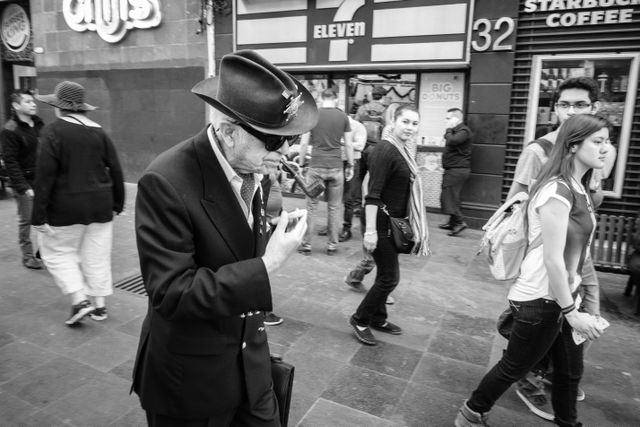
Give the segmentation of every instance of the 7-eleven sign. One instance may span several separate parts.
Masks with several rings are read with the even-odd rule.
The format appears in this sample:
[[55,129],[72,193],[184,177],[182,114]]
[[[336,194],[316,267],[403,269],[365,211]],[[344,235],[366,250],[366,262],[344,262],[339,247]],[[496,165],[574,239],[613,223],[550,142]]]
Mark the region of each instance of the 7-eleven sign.
[[394,67],[402,64],[419,66],[437,63],[458,64],[468,64],[468,31],[472,0],[460,0],[456,3],[444,4],[422,0],[316,0],[312,3],[305,0],[236,0],[234,42],[237,49],[249,48],[258,51],[274,63],[293,68],[335,68]]

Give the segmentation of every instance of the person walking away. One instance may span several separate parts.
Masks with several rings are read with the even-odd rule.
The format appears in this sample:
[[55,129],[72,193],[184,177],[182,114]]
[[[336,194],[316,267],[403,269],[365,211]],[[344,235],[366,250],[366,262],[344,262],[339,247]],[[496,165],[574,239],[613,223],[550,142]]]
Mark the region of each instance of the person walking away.
[[382,140],[382,132],[385,125],[385,115],[386,105],[381,101],[386,94],[387,91],[381,86],[374,86],[371,93],[372,101],[365,103],[358,108],[355,115],[355,119],[364,125],[367,133],[367,142],[375,144]]
[[461,203],[460,196],[464,185],[470,174],[472,143],[472,134],[470,130],[463,122],[463,112],[458,108],[449,108],[446,115],[447,127],[444,135],[445,145],[445,150],[442,156],[442,164],[444,170],[441,195],[441,204],[443,213],[450,215],[449,221],[443,224],[439,224],[439,228],[449,230],[448,236],[456,236],[467,227],[461,212]]
[[[337,246],[339,230],[339,208],[342,202],[344,180],[350,181],[353,176],[353,150],[351,136],[351,129],[348,117],[345,113],[336,107],[337,98],[333,89],[325,89],[321,95],[321,104],[318,110],[318,123],[310,132],[303,135],[300,145],[299,163],[302,168],[307,149],[310,144],[313,148],[306,179],[313,181],[322,180],[326,188],[328,212],[327,211],[328,239],[326,250],[327,255],[334,255],[337,250]],[[301,254],[310,255],[312,250],[312,240],[314,225],[314,213],[317,209],[319,198],[311,198],[307,196],[306,201],[308,226],[303,242],[298,250]],[[344,140],[344,150],[347,162],[344,174],[341,152],[342,140]]]
[[[546,162],[555,143],[561,126],[571,117],[578,114],[597,114],[600,106],[598,99],[598,85],[594,80],[586,77],[578,77],[565,80],[559,85],[555,97],[554,108],[559,124],[558,128],[527,144],[519,157],[514,174],[514,180],[508,194],[507,199],[523,191],[528,193],[541,169]],[[547,420],[553,420],[554,416],[549,400],[546,395],[545,389],[550,386],[549,358],[545,357],[524,377],[517,382],[516,391],[518,396],[535,415]],[[590,253],[583,263],[581,289],[583,310],[594,316],[600,316],[599,285],[598,279]],[[603,202],[601,180],[608,177],[615,163],[616,153],[615,147],[609,144],[604,167],[593,172],[589,187],[595,209]],[[579,397],[584,396],[584,392],[580,391]]]
[[349,322],[357,339],[367,345],[376,345],[377,341],[372,333],[371,328],[387,333],[398,335],[402,333],[401,327],[387,321],[386,298],[396,287],[400,278],[398,254],[390,235],[389,217],[408,217],[417,242],[412,251],[417,255],[426,255],[428,250],[426,213],[424,209],[421,182],[417,175],[417,165],[403,145],[417,132],[419,121],[419,114],[415,106],[406,104],[396,110],[392,133],[389,138],[375,145],[367,160],[369,169],[368,189],[365,206],[366,230],[363,236],[364,249],[372,253],[377,270],[375,281],[350,319]]
[[[361,207],[362,199],[362,180],[360,176],[360,163],[362,155],[366,142],[367,135],[366,128],[359,122],[349,116],[349,121],[352,132],[352,143],[354,156],[353,159],[353,178],[349,181],[345,180],[344,184],[343,199],[344,212],[343,217],[343,228],[339,236],[339,242],[348,241],[352,236],[352,223],[354,214],[357,212],[358,216],[362,217]],[[345,156],[345,176],[347,173],[348,163]]]
[[250,49],[226,54],[221,60],[218,75],[200,82],[191,90],[212,107],[211,123],[197,134],[162,153],[150,164],[139,181],[136,203],[136,236],[142,274],[149,299],[149,308],[142,326],[133,374],[132,390],[137,393],[151,427],[178,426],[233,426],[280,427],[279,411],[272,384],[270,354],[263,314],[272,310],[271,280],[300,243],[307,225],[304,209],[295,215],[283,211],[268,243],[260,180],[262,176],[274,172],[293,141],[316,125],[317,109],[313,98],[300,82]]
[[514,320],[507,348],[499,362],[486,374],[468,400],[464,402],[454,421],[456,427],[486,426],[488,413],[500,396],[516,381],[524,376],[549,352],[553,366],[552,401],[555,424],[561,426],[579,426],[576,404],[579,383],[583,372],[583,344],[577,345],[572,337],[572,329],[591,341],[598,338],[602,332],[595,316],[579,311],[575,304],[584,264],[596,224],[594,210],[588,186],[593,169],[603,169],[608,148],[609,123],[602,118],[581,113],[568,119],[561,127],[549,160],[543,167],[536,182],[531,189],[531,198],[527,205],[528,239],[530,247],[522,263],[519,276],[509,288],[508,299]]
[[45,123],[36,115],[37,107],[33,95],[30,91],[23,90],[12,93],[10,97],[11,105],[11,117],[5,124],[0,134],[0,139],[2,158],[4,162],[10,186],[12,188],[17,205],[18,223],[18,240],[22,256],[22,264],[29,269],[42,269],[42,261],[36,258],[31,237],[31,221],[34,193],[34,177],[40,132]]
[[111,257],[114,211],[117,215],[123,211],[125,195],[122,171],[116,150],[111,140],[101,126],[86,116],[86,112],[97,108],[85,102],[85,88],[79,84],[67,80],[56,85],[53,95],[37,95],[36,99],[54,107],[57,119],[42,130],[41,147],[36,166],[35,193],[32,223],[39,232],[38,239],[41,255],[45,265],[64,294],[71,297],[71,314],[65,323],[70,326],[77,325],[87,314],[96,321],[106,320],[107,314],[105,298],[113,293],[112,284]]

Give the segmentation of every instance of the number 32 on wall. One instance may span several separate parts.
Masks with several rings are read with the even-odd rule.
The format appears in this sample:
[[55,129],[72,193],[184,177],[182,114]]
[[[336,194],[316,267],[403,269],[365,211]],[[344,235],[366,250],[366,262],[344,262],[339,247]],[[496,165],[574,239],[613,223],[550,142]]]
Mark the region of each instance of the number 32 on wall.
[[479,41],[473,40],[471,43],[472,48],[476,51],[482,52],[490,49],[496,51],[513,50],[513,44],[504,44],[505,40],[512,35],[515,27],[514,20],[508,17],[502,17],[495,21],[492,29],[491,21],[486,18],[481,18],[474,21],[472,30],[477,31]]

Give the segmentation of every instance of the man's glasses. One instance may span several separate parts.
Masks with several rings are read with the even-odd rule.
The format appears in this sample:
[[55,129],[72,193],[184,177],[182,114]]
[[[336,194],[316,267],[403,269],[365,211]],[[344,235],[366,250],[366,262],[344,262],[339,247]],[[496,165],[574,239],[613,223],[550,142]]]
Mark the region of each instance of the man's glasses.
[[569,110],[572,106],[576,112],[577,111],[585,110],[591,107],[591,103],[585,102],[567,103],[569,102],[558,102],[554,105],[560,110]]
[[241,122],[237,122],[236,124],[253,136],[263,142],[267,151],[276,151],[280,149],[286,141],[290,146],[299,141],[300,135],[286,135],[288,136],[280,135],[266,134],[258,131],[255,129]]

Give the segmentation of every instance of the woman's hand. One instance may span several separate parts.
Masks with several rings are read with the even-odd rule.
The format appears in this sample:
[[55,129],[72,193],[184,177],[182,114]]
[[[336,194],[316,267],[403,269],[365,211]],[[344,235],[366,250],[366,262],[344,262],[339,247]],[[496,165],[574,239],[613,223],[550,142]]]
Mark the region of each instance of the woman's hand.
[[45,223],[45,224],[33,226],[37,231],[46,235],[50,236],[54,236],[55,232],[48,223]]
[[363,245],[365,249],[369,252],[373,252],[376,248],[377,246],[377,242],[378,238],[377,231],[368,231],[364,233],[363,238]]
[[564,316],[574,330],[590,340],[595,340],[600,336],[603,330],[597,326],[596,317],[592,316],[587,313],[579,312],[575,309]]

